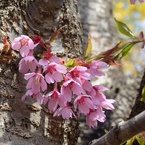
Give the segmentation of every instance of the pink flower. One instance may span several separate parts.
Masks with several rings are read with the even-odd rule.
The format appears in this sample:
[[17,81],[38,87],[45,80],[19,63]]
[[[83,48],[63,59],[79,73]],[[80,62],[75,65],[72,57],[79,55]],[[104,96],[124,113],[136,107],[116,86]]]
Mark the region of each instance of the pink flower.
[[[130,3],[134,5],[136,2],[136,0],[130,0]],[[144,0],[139,0],[140,3],[144,2]]]
[[92,127],[98,126],[97,125],[98,120],[100,122],[105,122],[106,118],[105,114],[104,113],[104,112],[101,107],[99,107],[95,110],[91,110],[89,113],[89,115],[88,113],[86,117],[86,121],[87,125],[91,128]]
[[69,80],[68,80],[65,82],[63,84],[61,88],[61,93],[68,102],[70,102],[72,98],[72,94],[80,95],[82,92],[84,95],[85,92],[82,87],[79,83],[71,79]]
[[87,71],[87,68],[83,66],[76,66],[70,70],[66,76],[67,78],[72,79],[75,81],[79,82],[80,84],[81,82],[81,78],[85,80],[90,80],[90,75]]
[[90,111],[90,109],[94,109],[95,106],[94,105],[91,99],[90,100],[91,96],[85,95],[80,95],[79,97],[78,95],[74,101],[74,106],[75,110],[78,108],[80,112],[84,114],[85,115],[87,115]]
[[46,73],[45,77],[46,81],[48,84],[53,83],[56,81],[56,82],[60,82],[64,79],[63,78],[62,74],[65,74],[67,71],[65,66],[58,64],[54,62],[49,63],[44,69],[45,74]]
[[104,62],[99,60],[95,61],[97,60],[93,60],[89,66],[88,72],[91,74],[91,78],[93,78],[97,76],[101,76],[105,75],[102,71],[101,69],[103,68],[107,68],[109,66]]
[[50,92],[45,95],[44,104],[45,105],[48,101],[48,108],[49,110],[54,112],[57,108],[60,103],[59,104],[60,98],[60,94],[55,87],[54,90]]
[[24,101],[25,100],[27,96],[31,96],[32,98],[36,98],[36,101],[40,104],[42,104],[43,97],[41,93],[39,92],[35,94],[32,93],[31,90],[29,90],[22,96],[21,100]]
[[53,116],[60,116],[61,115],[63,119],[67,119],[72,118],[73,114],[75,116],[69,105],[70,104],[66,104],[66,106],[58,108],[55,112]]
[[113,99],[106,99],[106,96],[101,92],[107,90],[109,90],[105,87],[100,85],[97,85],[93,87],[93,90],[88,94],[92,96],[92,101],[93,101],[95,105],[100,106],[106,109],[113,110],[114,108],[114,106],[112,104],[116,101]]
[[26,88],[31,90],[31,92],[35,94],[39,92],[41,87],[42,91],[45,91],[47,89],[47,85],[44,79],[44,76],[40,73],[36,73],[32,72],[34,73],[29,73],[25,74],[24,78],[27,80],[29,80],[26,86]]
[[37,47],[37,44],[34,44],[34,43],[31,38],[27,37],[29,36],[22,35],[21,36],[14,39],[11,45],[13,50],[20,51],[21,56],[23,57],[28,55],[31,49],[32,51],[36,45]]
[[59,58],[56,56],[52,54],[50,50],[46,50],[48,51],[44,51],[43,54],[43,58],[39,60],[39,64],[43,66],[49,65],[47,64],[50,62],[54,62],[58,64],[59,64]]
[[35,71],[37,66],[39,66],[38,62],[37,61],[34,57],[35,56],[27,56],[23,58],[22,58],[20,62],[19,63],[19,71],[22,73],[26,73],[30,70],[32,72],[34,72]]
[[113,99],[107,99],[101,103],[101,106],[106,109],[111,110],[115,109],[113,105],[111,104],[115,103],[115,100]]
[[81,79],[82,88],[87,91],[91,91],[93,87],[91,83],[89,81]]

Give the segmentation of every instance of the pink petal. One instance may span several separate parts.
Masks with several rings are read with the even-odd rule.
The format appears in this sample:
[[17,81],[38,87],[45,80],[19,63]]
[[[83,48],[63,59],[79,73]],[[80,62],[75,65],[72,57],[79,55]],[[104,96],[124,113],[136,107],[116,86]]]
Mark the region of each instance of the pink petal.
[[29,65],[29,67],[32,73],[33,72],[36,70],[36,63],[35,62],[31,62]]
[[101,85],[96,85],[92,87],[96,89],[99,91],[104,91],[109,90],[109,89]]
[[72,94],[71,90],[67,87],[62,86],[61,90],[62,94],[68,102],[70,102],[72,98]]
[[115,100],[111,99],[105,99],[107,100],[101,103],[103,104],[101,104],[103,108],[110,110],[113,110],[114,108],[115,107],[111,104],[115,102]]
[[41,78],[41,87],[42,91],[45,91],[47,88],[47,84],[43,78]]
[[28,47],[24,46],[22,48],[21,46],[20,53],[22,57],[24,57],[28,55],[29,51],[30,51]]
[[72,118],[72,113],[70,109],[66,107],[62,109],[62,117],[63,119],[67,119]]
[[19,72],[23,73],[27,73],[29,69],[28,66],[24,60],[21,60],[19,64]]
[[72,88],[73,94],[79,95],[82,94],[80,93],[85,94],[85,92],[82,88],[81,86],[76,83],[73,83],[73,87]]
[[50,99],[48,105],[49,110],[54,112],[56,109],[58,105],[58,102],[54,99]]
[[48,72],[45,76],[45,79],[48,84],[54,83],[54,81],[52,75],[49,73]]
[[17,42],[12,42],[12,44],[11,45],[13,50],[19,51],[21,46],[21,44]]
[[67,71],[65,66],[57,64],[56,66],[56,70],[61,73],[66,74]]
[[88,81],[87,80],[83,82],[83,86],[82,86],[84,90],[89,91],[91,91],[93,87],[92,88],[92,84]]
[[92,101],[93,100],[88,99],[90,98],[85,98],[85,102],[86,106],[87,107],[91,109],[94,109],[94,105]]
[[40,104],[42,104],[42,95],[39,91],[39,93],[37,93],[35,97],[36,97],[37,102]]
[[38,84],[33,84],[31,90],[34,94],[38,93],[40,90],[40,83],[36,83]]
[[85,107],[84,103],[80,103],[82,104],[79,104],[78,108],[80,112],[84,114],[85,115],[87,115],[88,114],[90,109],[86,106]]
[[34,78],[30,78],[26,86],[27,89],[31,89],[33,84],[34,84]]
[[93,121],[89,118],[89,115],[87,115],[86,118],[86,122],[87,124],[90,128],[93,127],[97,126],[98,123],[97,120]]
[[46,65],[48,65],[48,60],[43,58],[44,59],[41,59],[39,60],[39,64],[43,66]]
[[56,71],[52,76],[53,78],[56,82],[61,82],[63,79],[62,74]]
[[24,75],[25,80],[27,80],[34,76],[36,73],[28,73]]

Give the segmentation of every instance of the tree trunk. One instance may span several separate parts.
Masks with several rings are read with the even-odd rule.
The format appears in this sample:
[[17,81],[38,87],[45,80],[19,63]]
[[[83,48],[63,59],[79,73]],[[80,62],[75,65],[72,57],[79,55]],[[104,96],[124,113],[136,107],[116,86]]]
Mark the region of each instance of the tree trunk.
[[[6,54],[1,53],[0,56],[0,126],[0,141],[2,145],[37,145],[42,144],[59,145],[63,144],[74,145],[77,140],[78,134],[78,122],[74,120],[65,121],[60,118],[55,118],[48,112],[46,108],[42,107],[35,103],[32,99],[28,99],[24,102],[21,101],[21,97],[24,93],[25,82],[22,78],[22,75],[18,73],[18,65],[19,57],[9,59]],[[22,34],[32,35],[33,34],[37,34],[41,36],[45,39],[48,39],[58,28],[62,27],[62,31],[58,38],[54,41],[52,49],[53,52],[62,57],[78,57],[83,53],[81,33],[81,25],[78,19],[77,10],[78,10],[76,0],[53,0],[21,0],[21,2],[18,0],[10,1],[12,0],[0,0],[0,33],[1,39],[4,35],[8,37],[10,42],[16,37]],[[81,18],[82,18],[84,34],[85,39],[89,33],[91,35],[94,49],[93,52],[95,54],[103,50],[110,48],[115,45],[116,39],[115,37],[116,33],[112,17],[112,13],[111,0],[81,0],[83,1],[78,0]],[[126,77],[121,69],[117,69],[111,68],[107,76],[102,83],[106,83],[109,89],[107,96],[116,99],[116,108],[112,116],[107,116],[111,121],[107,121],[103,127],[102,123],[97,130],[89,130],[83,138],[85,144],[97,136],[101,136],[104,128],[106,129],[110,127],[110,122],[118,122],[122,118],[124,119],[128,117],[127,109],[129,112],[133,97],[138,86],[133,82],[134,78],[130,81],[130,77]],[[93,131],[97,132],[97,135],[91,134]],[[8,58],[8,60],[4,61],[3,57]],[[0,43],[0,49],[4,46]],[[85,127],[85,132],[88,128]],[[88,133],[93,136],[88,136]]]
[[[71,120],[65,121],[58,117],[54,117],[49,113],[45,107],[41,107],[30,98],[23,102],[21,100],[21,96],[24,94],[25,90],[24,88],[26,83],[22,78],[22,76],[18,71],[18,65],[19,57],[13,57],[6,61],[5,62],[3,58],[9,55],[1,53],[0,56],[0,113],[0,139],[1,145],[21,145],[48,145],[46,144],[55,145],[74,145],[77,140],[78,134],[78,121],[73,119]],[[55,40],[53,44],[52,50],[55,54],[57,52],[59,56],[72,57],[79,57],[82,53],[82,42],[81,37],[80,24],[77,15],[77,8],[76,1],[68,0],[55,0],[55,2],[52,0],[34,0],[36,1],[28,0],[21,0],[23,1],[16,0],[12,1],[8,0],[3,1],[0,0],[0,31],[1,37],[6,36],[8,37],[10,42],[16,37],[22,34],[31,35],[36,34],[41,36],[45,39],[48,39],[59,27],[63,28],[60,36]],[[3,46],[1,42],[1,49]]]
[[110,0],[102,1],[104,0],[82,0],[78,0],[78,2],[79,12],[82,24],[83,25],[84,43],[88,42],[87,41],[88,33],[91,37],[91,39],[93,47],[93,54],[96,54],[100,52],[101,51],[107,50],[114,46],[116,43],[117,36],[116,34],[116,30],[114,25],[114,21],[112,11],[112,1]]

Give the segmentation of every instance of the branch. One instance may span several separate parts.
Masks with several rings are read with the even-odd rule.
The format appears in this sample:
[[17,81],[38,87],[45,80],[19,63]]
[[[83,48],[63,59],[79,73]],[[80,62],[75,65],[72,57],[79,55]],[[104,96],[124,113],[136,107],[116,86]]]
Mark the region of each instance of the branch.
[[96,139],[89,143],[89,145],[111,145],[116,144],[114,145],[119,145],[132,137],[137,134],[144,131],[145,129],[145,111],[143,111],[143,112],[129,120],[122,123],[121,123],[109,131],[109,133],[105,135],[98,139]]
[[142,91],[145,85],[145,71],[144,69],[144,74],[141,81],[139,90],[138,91],[138,95],[137,95],[135,103],[130,114],[129,119],[135,116],[141,112],[145,110],[145,103],[139,100],[143,97],[142,95]]

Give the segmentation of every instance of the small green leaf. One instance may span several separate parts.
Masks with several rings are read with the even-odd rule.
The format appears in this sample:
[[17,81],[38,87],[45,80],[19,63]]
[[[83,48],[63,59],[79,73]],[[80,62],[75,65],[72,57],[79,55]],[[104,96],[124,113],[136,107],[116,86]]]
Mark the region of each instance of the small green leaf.
[[74,59],[68,59],[65,63],[64,65],[68,67],[70,67],[74,66]]
[[127,55],[130,50],[135,44],[134,42],[132,43],[131,43],[125,46],[123,50],[122,51],[122,57],[121,58]]
[[84,57],[86,58],[90,53],[92,49],[92,45],[90,36],[88,34],[88,39],[86,47],[84,53]]
[[136,139],[140,145],[144,145],[145,143],[145,142],[144,138],[143,138],[138,135],[136,135]]
[[128,140],[127,139],[126,145],[132,145],[134,141],[135,138],[133,137],[131,138]]
[[104,132],[107,134],[109,131],[105,129],[104,128]]
[[122,48],[120,48],[121,52],[116,56],[115,57],[116,59],[119,58],[121,59],[122,58],[128,54],[131,49],[137,42],[129,42],[131,43],[127,43],[120,47]]
[[141,97],[140,101],[145,102],[145,85],[142,90],[142,99]]
[[134,34],[132,32],[125,23],[119,21],[115,19],[117,26],[118,30],[123,34],[130,37],[134,37]]

